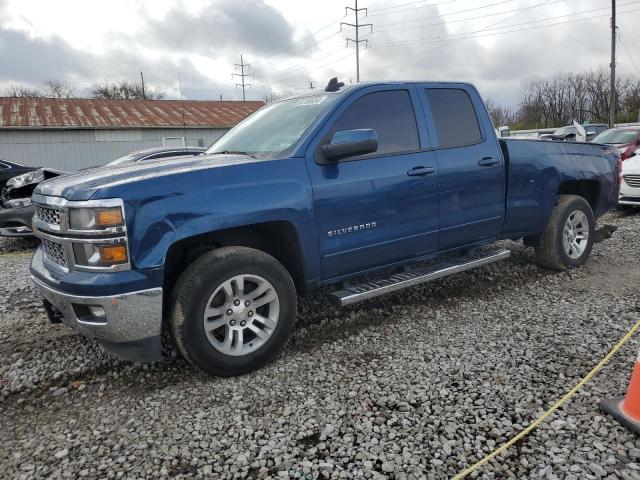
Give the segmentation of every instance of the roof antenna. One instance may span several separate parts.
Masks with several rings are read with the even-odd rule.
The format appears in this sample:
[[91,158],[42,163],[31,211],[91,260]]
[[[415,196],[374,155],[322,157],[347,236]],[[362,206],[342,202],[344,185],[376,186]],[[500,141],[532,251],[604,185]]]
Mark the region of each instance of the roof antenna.
[[337,77],[332,77],[325,88],[326,93],[327,92],[335,92],[345,85],[344,82],[338,82]]

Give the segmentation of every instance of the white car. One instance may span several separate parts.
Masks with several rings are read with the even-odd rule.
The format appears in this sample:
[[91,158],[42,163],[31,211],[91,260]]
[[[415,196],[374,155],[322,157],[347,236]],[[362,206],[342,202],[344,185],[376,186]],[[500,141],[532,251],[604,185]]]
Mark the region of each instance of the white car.
[[640,149],[636,150],[635,154],[622,162],[622,180],[620,189],[619,202],[620,205],[633,205],[640,206]]

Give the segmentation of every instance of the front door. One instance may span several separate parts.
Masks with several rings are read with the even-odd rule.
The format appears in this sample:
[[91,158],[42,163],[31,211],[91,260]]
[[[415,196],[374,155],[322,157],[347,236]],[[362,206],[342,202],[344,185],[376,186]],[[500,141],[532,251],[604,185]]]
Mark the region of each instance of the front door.
[[[312,185],[324,280],[333,279],[427,254],[436,250],[438,246],[437,164],[434,153],[424,149],[428,143],[422,111],[414,112],[414,105],[420,109],[417,91],[412,88],[389,87],[362,89],[337,110],[319,135],[319,139],[307,159]],[[377,153],[343,159],[337,162],[325,160],[318,146],[329,142],[335,132],[363,128],[376,130],[379,142]]]

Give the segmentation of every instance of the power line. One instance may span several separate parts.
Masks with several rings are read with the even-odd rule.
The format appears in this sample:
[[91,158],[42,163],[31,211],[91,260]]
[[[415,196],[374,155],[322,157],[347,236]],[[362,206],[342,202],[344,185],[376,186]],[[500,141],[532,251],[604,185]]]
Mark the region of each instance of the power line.
[[[501,0],[501,1],[485,5],[465,9],[434,16],[426,17],[417,19],[378,25],[381,27],[393,25],[397,25],[416,22],[426,20],[433,18],[438,18],[464,13],[480,10],[513,2],[517,0]],[[409,12],[415,10],[413,9],[408,9],[401,12],[392,12],[396,13]],[[523,7],[526,8],[532,8],[530,7]],[[374,16],[373,14],[370,16]]]
[[[400,64],[418,57],[423,56],[441,48],[443,48],[459,41],[466,37],[459,37],[448,42],[443,45],[440,45],[434,48],[399,60],[392,63],[376,69],[373,71],[375,72]],[[523,14],[524,11],[516,14],[505,19],[503,19],[490,25],[487,28],[489,29]],[[530,7],[532,9],[544,5],[545,1]]]
[[[449,40],[435,41],[422,41],[411,44],[407,43],[404,46],[408,46],[425,43],[431,43],[446,44],[465,39],[472,39],[489,37],[506,34],[534,30],[549,27],[563,25],[590,20],[608,17],[611,16],[608,14],[599,15],[561,22],[532,26],[528,28],[520,28],[512,30],[502,31],[485,34],[481,34],[475,35],[474,32],[469,32],[461,34],[456,34],[460,37]],[[398,45],[372,44],[369,48],[382,48],[400,46],[404,45]],[[621,13],[631,13],[640,11],[640,9],[633,9]],[[510,25],[503,28],[510,28],[517,25]],[[485,30],[480,30],[476,32],[482,33]],[[419,55],[428,53],[430,52],[423,52]],[[434,39],[443,37],[431,37]],[[547,21],[554,18],[546,19]],[[437,49],[441,47],[440,46],[435,48]]]
[[[266,66],[278,63],[285,61],[290,58],[296,58],[296,55],[290,55],[283,57],[276,56],[268,57],[273,59],[271,60],[254,62],[254,66],[259,66],[257,67],[263,68]],[[329,23],[318,29],[297,39],[297,43],[313,36],[323,31],[332,26],[335,26],[336,22],[342,19],[344,17],[342,16],[333,20]],[[335,32],[322,39],[316,41],[320,43],[338,34],[340,32]],[[304,25],[308,25],[314,21],[308,23]]]
[[242,90],[243,101],[246,101],[245,90],[245,86],[251,87],[251,84],[245,84],[245,77],[250,76],[253,78],[253,74],[245,74],[244,68],[249,66],[249,64],[245,64],[243,60],[243,56],[241,53],[240,58],[241,61],[240,64],[235,64],[235,68],[241,67],[241,74],[236,73],[232,73],[232,77],[237,76],[241,78],[241,84],[236,83],[236,87],[241,86]]
[[640,68],[638,68],[625,43],[623,42],[620,31],[618,29],[617,35],[618,33],[618,39],[620,43],[625,51],[632,65],[638,74],[640,75]]
[[[431,0],[419,0],[415,1],[402,4],[393,5],[393,6],[370,9],[370,11],[375,12],[384,11],[409,5],[426,2]],[[442,5],[443,4],[451,3],[459,0],[446,0],[436,3],[431,3],[423,6],[415,7],[415,9],[419,8],[423,8]],[[389,14],[401,13],[399,12],[389,12]],[[371,14],[371,16],[377,16],[382,14]]]
[[[513,32],[512,30],[484,35],[474,35],[476,34],[496,30],[500,30],[534,24],[567,17],[572,17],[579,14],[592,13],[599,10],[608,9],[609,7],[586,10],[569,14],[555,16],[499,27],[490,27],[468,32],[420,38],[394,42],[376,43],[372,43],[370,47],[382,48],[425,43],[438,43],[430,41],[432,40],[463,36],[470,36],[467,38],[477,38]],[[545,24],[522,29],[516,31],[524,31],[551,26],[560,25],[593,19],[606,17],[610,15],[608,14],[586,17],[565,22],[561,22],[550,24]],[[626,6],[639,3],[640,2],[629,2],[620,6]],[[542,6],[556,2],[552,1],[538,6]],[[627,13],[637,11],[635,10],[631,10],[621,13]]]
[[359,34],[360,29],[370,27],[372,33],[373,29],[373,24],[369,23],[365,24],[359,24],[359,12],[364,11],[367,16],[367,8],[358,8],[358,0],[355,0],[355,8],[349,7],[345,7],[346,13],[350,10],[355,14],[355,23],[341,22],[340,25],[340,30],[344,26],[348,26],[354,28],[355,34],[355,39],[349,38],[346,39],[348,47],[350,41],[355,44],[356,60],[356,76],[357,82],[360,82],[359,50],[360,43],[365,43],[367,46],[367,39],[361,40]]
[[[424,24],[405,27],[401,28],[385,29],[377,28],[375,33],[380,33],[392,31],[420,28],[439,25],[463,22],[501,15],[531,9],[530,5],[529,7],[522,7],[510,10],[502,11],[495,13],[490,13],[477,16],[458,19],[446,20]],[[558,3],[563,3],[567,0],[553,0],[545,3],[543,6]],[[392,24],[384,24],[387,25],[396,25],[405,22],[399,22]],[[425,20],[425,18],[411,21],[409,22],[421,21]],[[445,15],[429,18],[440,18],[447,15]],[[383,25],[378,25],[378,27],[383,27]],[[604,7],[605,10],[610,7]]]

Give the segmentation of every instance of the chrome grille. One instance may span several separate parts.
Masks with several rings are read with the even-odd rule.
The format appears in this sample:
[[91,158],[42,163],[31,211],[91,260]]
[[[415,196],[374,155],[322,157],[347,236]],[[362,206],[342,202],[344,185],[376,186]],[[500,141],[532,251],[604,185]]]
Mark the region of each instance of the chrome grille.
[[623,177],[625,181],[629,186],[637,188],[640,188],[640,174],[626,174],[628,175],[623,175]]
[[35,210],[35,219],[39,220],[50,225],[60,226],[61,213],[58,209],[46,206],[36,205]]
[[66,258],[64,253],[64,249],[63,245],[43,238],[41,240],[45,256],[50,260],[55,263],[64,267],[67,267],[67,263]]

